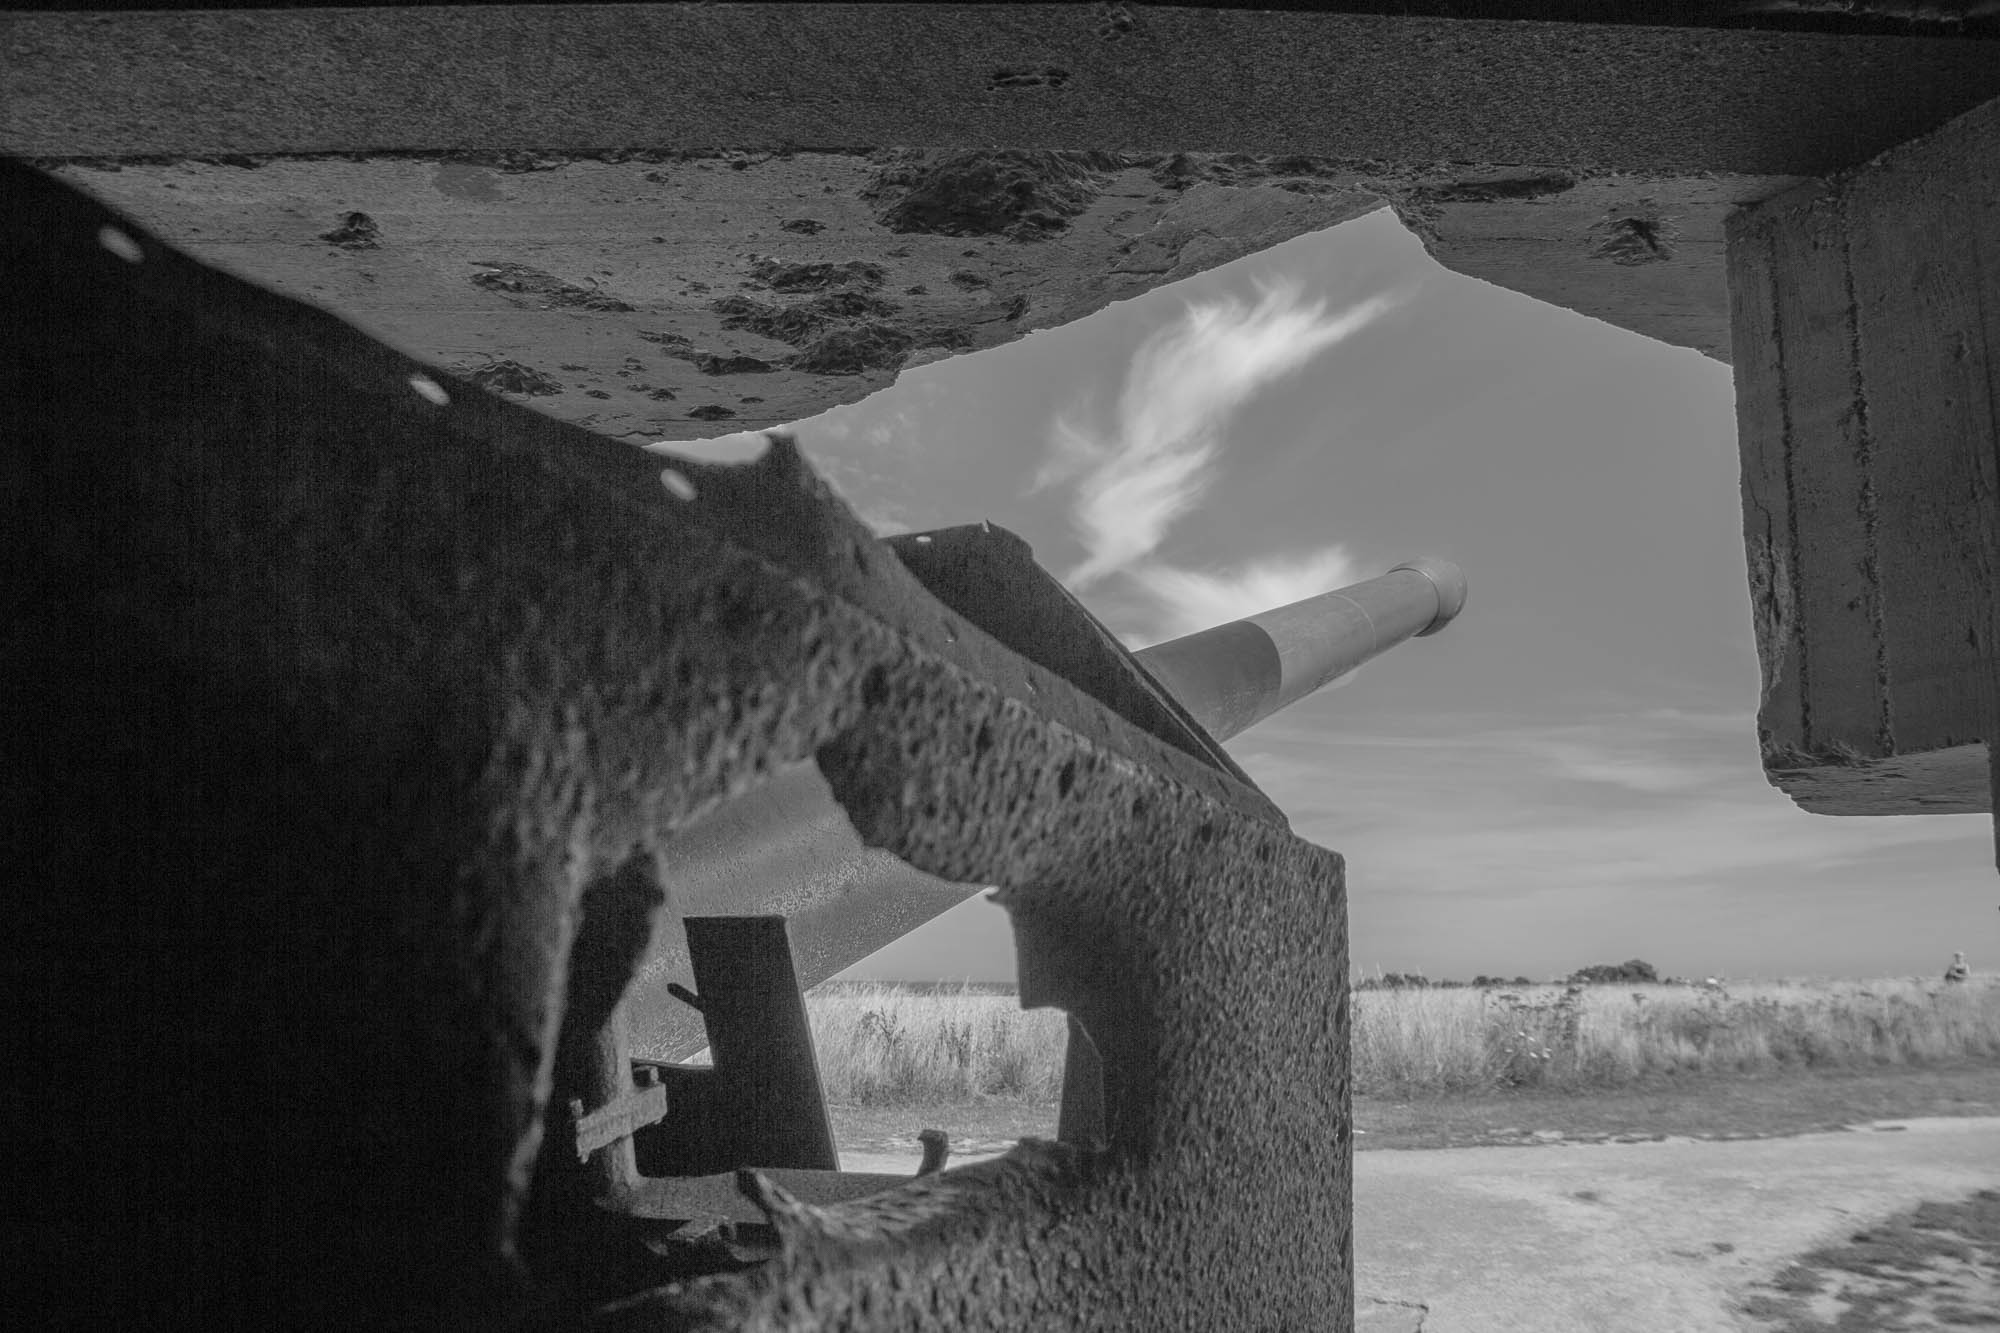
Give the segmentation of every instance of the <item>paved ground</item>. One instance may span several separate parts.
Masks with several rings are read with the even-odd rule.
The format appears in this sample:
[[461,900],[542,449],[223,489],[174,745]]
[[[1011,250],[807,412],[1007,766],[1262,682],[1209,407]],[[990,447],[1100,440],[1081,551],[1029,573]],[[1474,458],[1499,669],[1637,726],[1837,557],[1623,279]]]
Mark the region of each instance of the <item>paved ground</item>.
[[[1850,1131],[1758,1140],[1663,1142],[1363,1152],[1356,1155],[1356,1259],[1360,1333],[1733,1333],[1765,1327],[1734,1310],[1744,1291],[1806,1251],[1927,1200],[1951,1200],[2000,1185],[2000,1116],[1876,1122]],[[913,1171],[912,1154],[843,1154],[846,1170]],[[1007,1146],[978,1143],[953,1157],[957,1165]]]

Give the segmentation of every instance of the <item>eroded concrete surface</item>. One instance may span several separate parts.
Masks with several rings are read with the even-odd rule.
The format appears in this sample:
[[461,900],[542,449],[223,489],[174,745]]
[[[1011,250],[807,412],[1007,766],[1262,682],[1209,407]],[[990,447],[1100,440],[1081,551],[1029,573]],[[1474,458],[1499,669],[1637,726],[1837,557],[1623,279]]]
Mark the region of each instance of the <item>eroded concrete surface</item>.
[[1992,575],[2000,545],[1995,529],[1995,406],[2000,396],[2000,103],[1993,100],[1859,168],[1800,187],[1733,216],[1728,227],[1746,552],[1762,683],[1758,723],[1766,772],[1805,809],[1826,814],[1950,813],[1991,809],[1983,778],[1995,668]]
[[0,149],[51,167],[196,255],[333,310],[408,353],[447,362],[558,417],[619,438],[691,439],[803,419],[891,384],[901,370],[1002,343],[1388,204],[1447,267],[1716,358],[1729,355],[1722,221],[1730,210],[1883,151],[2000,92],[2000,66],[1984,41],[1128,5],[810,7],[748,4],[10,16],[0,21]]
[[399,349],[441,361],[545,411],[614,438],[686,440],[800,420],[890,385],[901,370],[1069,322],[1114,301],[1381,207],[1381,198],[1307,171],[1247,166],[1224,183],[1103,154],[890,152],[664,155],[667,160],[277,159],[254,168],[194,163],[63,169],[58,173],[200,257],[275,290],[331,308]]
[[1381,207],[1392,207],[1446,266],[1724,360],[1729,338],[1722,228],[1730,209],[1796,184],[1796,176],[1665,174],[1481,165],[1398,166],[1302,156],[882,148],[867,151],[655,153],[619,160],[508,154],[49,164],[60,175],[192,254],[274,290],[330,308],[377,338],[599,433],[636,440],[691,439],[794,422],[889,386],[903,370],[1005,343]]

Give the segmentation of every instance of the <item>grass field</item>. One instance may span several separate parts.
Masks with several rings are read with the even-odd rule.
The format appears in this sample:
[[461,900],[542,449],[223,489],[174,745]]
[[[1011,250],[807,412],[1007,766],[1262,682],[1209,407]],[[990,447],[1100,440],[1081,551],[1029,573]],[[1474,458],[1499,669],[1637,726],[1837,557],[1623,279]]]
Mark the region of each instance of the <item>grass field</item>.
[[807,994],[807,1005],[828,1102],[861,1106],[933,1105],[992,1100],[1034,1104],[1052,1103],[1059,1098],[1067,1032],[1065,1015],[1053,1009],[1023,1011],[1012,993],[974,987],[915,989],[884,983],[825,983]]
[[[1678,1079],[1951,1065],[2000,1058],[2000,980],[1979,977],[1959,987],[1928,980],[1746,982],[1711,988],[1662,985],[1366,990],[1354,993],[1352,1056],[1355,1095],[1396,1098],[1525,1090],[1618,1090]],[[916,990],[883,983],[826,983],[806,997],[829,1103],[861,1107],[938,1106],[992,1102],[1050,1106],[1060,1095],[1066,1026],[1058,1010],[1021,1011],[1011,994],[973,987]]]

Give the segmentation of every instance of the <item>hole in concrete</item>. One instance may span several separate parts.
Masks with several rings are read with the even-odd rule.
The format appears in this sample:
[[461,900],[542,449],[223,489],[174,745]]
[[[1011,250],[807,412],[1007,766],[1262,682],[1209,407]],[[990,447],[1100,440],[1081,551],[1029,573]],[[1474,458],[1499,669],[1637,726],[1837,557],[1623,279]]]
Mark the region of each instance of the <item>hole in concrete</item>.
[[[1055,1139],[1069,1098],[1064,1081],[1072,1029],[1067,1013],[1055,1008],[1024,1009],[1011,974],[1015,947],[1011,919],[987,894],[976,894],[816,986],[808,995],[820,1065],[845,1169],[915,1174],[925,1163],[924,1130],[940,1131],[949,1147],[948,1168],[998,1156],[1026,1137]],[[1101,1101],[1094,1065],[1086,1065],[1091,1079],[1086,1105]]]
[[[1053,1009],[1022,1010],[1012,982],[936,979],[935,954],[926,960],[924,936],[951,929],[934,923],[849,970],[929,973],[917,978],[846,976],[816,986],[807,996],[829,1107],[844,1169],[914,1175],[924,1163],[923,1130],[937,1130],[946,1137],[952,1167],[997,1156],[1025,1137],[1057,1137],[1068,1029],[1065,1014]],[[968,916],[982,909],[970,903],[954,913]]]
[[420,374],[410,376],[407,381],[411,388],[428,401],[440,407],[449,405],[451,400],[448,393],[433,380],[426,376]]
[[144,257],[142,249],[132,237],[120,229],[106,225],[100,228],[97,234],[98,243],[105,249],[128,263],[135,264],[141,263]]
[[[829,1134],[841,1173],[874,1177],[883,1189],[947,1150],[947,1167],[1003,1153],[1023,1137],[1055,1138],[1068,1036],[1065,1015],[1053,1009],[1022,1010],[1013,983],[1014,942],[1010,918],[974,885],[946,882],[861,843],[815,762],[792,765],[677,830],[659,863],[673,897],[625,1006],[634,1058],[660,1065],[670,1101],[689,1113],[640,1135],[638,1161],[647,1176],[711,1178],[740,1166],[800,1171],[827,1168],[816,1147]],[[801,1176],[800,1188],[845,1189],[840,1181]],[[731,938],[744,953],[726,958],[714,951]],[[771,988],[770,978],[788,976],[799,989]],[[767,990],[746,1011],[743,990]]]

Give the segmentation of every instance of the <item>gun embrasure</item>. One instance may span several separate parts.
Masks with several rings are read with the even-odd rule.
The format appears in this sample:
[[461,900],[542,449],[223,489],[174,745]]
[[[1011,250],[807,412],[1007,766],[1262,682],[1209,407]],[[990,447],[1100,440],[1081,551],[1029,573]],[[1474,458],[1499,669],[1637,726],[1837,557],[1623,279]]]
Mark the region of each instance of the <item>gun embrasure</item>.
[[[1443,560],[1408,561],[1377,577],[1135,652],[1129,650],[1033,559],[1027,544],[1002,528],[980,524],[891,538],[885,542],[934,597],[1012,650],[1059,674],[1121,716],[1249,785],[1218,743],[1298,701],[1407,639],[1437,633],[1460,612],[1467,592],[1459,567]],[[803,989],[833,976],[981,891],[982,885],[952,883],[918,871],[886,852],[864,846],[813,763],[786,770],[679,831],[664,859],[673,922],[665,921],[627,999],[635,1051],[654,1060],[677,1061],[713,1044],[714,1021],[674,994],[692,994],[702,962],[690,954],[683,923],[702,917],[784,916],[796,983]]]

